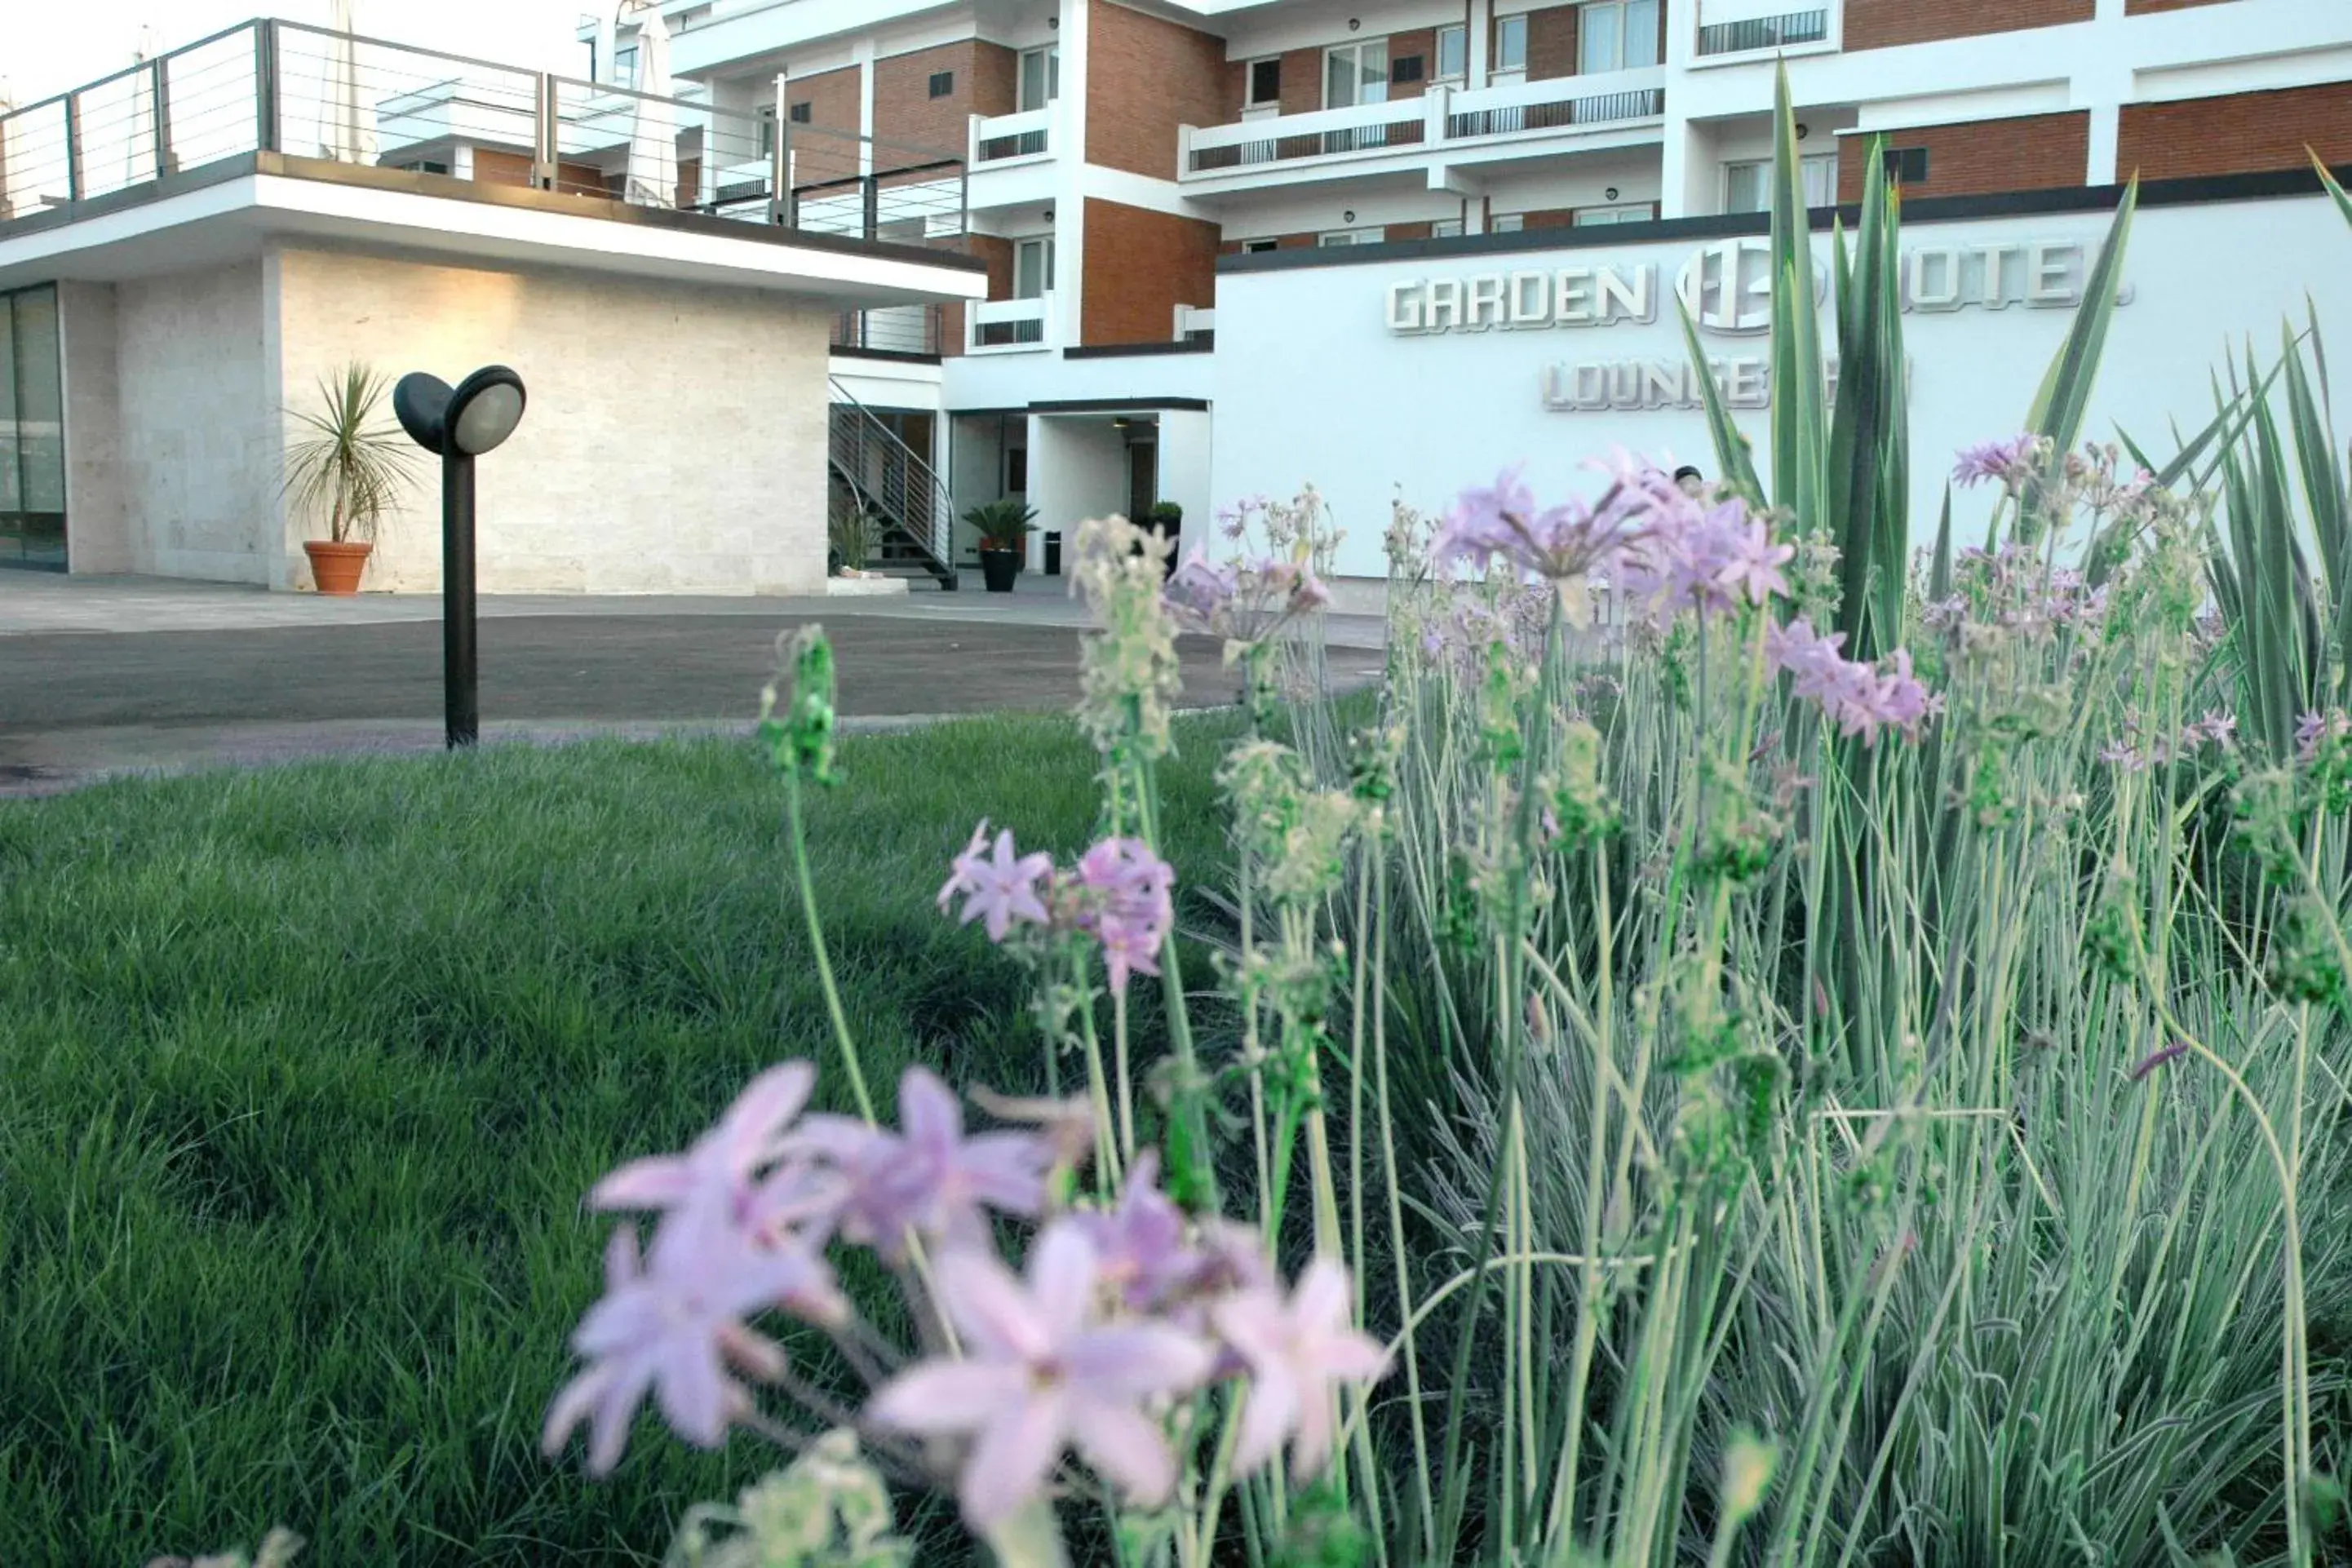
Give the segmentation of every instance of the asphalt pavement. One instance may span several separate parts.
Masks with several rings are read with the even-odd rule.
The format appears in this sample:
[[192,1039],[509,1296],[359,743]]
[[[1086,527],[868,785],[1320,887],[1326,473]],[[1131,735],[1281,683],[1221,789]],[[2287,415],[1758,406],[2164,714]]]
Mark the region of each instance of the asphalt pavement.
[[[54,582],[28,594],[0,581],[0,795],[48,795],[110,773],[236,765],[355,751],[429,752],[443,746],[442,626],[409,599],[394,619],[362,606],[338,625],[335,606],[310,595],[192,594],[174,585],[153,595],[174,614],[110,616],[110,625],[209,626],[219,629],[108,630],[89,623],[104,594],[142,602],[140,589],[95,587],[80,600]],[[484,742],[552,742],[595,733],[750,732],[781,633],[820,620],[836,648],[840,710],[849,729],[898,726],[936,717],[1009,710],[1066,710],[1077,700],[1079,628],[1040,594],[999,607],[972,595],[924,595],[931,604],[850,600],[691,605],[583,600],[486,608],[478,626]],[[1239,686],[1212,638],[1181,639],[1186,707],[1232,703]],[[1347,685],[1374,678],[1381,663],[1377,647],[1332,647],[1333,679]],[[273,609],[280,625],[243,626],[223,609]]]

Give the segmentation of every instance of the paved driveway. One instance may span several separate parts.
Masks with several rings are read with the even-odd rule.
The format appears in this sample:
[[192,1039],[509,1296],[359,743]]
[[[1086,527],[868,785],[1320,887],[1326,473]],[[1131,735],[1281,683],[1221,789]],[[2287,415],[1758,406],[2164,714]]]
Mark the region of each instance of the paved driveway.
[[[347,750],[428,751],[443,744],[440,624],[414,617],[337,625],[284,625],[247,630],[61,631],[0,635],[0,794],[43,794],[114,771],[253,763]],[[782,630],[822,619],[837,650],[841,711],[855,728],[986,710],[1067,709],[1076,700],[1078,629],[1013,614],[999,619],[953,619],[898,605],[862,614],[854,600],[762,612],[740,601],[707,614],[665,614],[643,602],[620,612],[570,613],[486,614],[478,624],[485,740],[711,727],[749,730]],[[1182,639],[1186,706],[1232,702],[1238,687],[1210,638]],[[1377,650],[1333,648],[1334,679],[1354,684],[1378,673]]]

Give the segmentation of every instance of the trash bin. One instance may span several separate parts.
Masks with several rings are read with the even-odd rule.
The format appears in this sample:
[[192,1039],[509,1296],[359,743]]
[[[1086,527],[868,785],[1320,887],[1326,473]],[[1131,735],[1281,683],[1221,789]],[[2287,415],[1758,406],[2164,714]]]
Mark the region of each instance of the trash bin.
[[1062,571],[1062,534],[1058,531],[1049,531],[1045,534],[1044,552],[1044,574],[1050,576],[1059,576]]

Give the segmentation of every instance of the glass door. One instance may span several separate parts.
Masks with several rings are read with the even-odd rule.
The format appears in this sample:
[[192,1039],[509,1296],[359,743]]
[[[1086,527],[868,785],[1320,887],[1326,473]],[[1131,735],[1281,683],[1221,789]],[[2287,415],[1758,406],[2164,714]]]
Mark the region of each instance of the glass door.
[[1058,44],[1024,52],[1019,58],[1018,110],[1024,112],[1040,110],[1058,99]]
[[54,287],[47,286],[0,295],[0,566],[64,571],[67,567],[64,435],[58,302]]

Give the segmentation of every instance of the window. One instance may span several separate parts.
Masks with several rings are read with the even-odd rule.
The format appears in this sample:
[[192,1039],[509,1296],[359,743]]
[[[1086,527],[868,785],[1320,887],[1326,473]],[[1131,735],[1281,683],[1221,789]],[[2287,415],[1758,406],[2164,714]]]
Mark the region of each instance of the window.
[[1460,24],[1437,28],[1435,43],[1436,69],[1435,79],[1442,81],[1458,81],[1465,79],[1467,63],[1467,28]]
[[1525,14],[1495,18],[1493,70],[1496,74],[1523,72],[1527,67],[1528,19]]
[[759,156],[762,158],[772,157],[775,149],[777,126],[775,107],[772,104],[761,107],[759,111]]
[[402,163],[394,166],[404,171],[439,174],[450,174],[450,165],[443,161],[422,160]]
[[[1772,165],[1770,160],[1754,160],[1726,163],[1723,209],[1727,214],[1769,211],[1772,196]],[[1809,209],[1835,205],[1838,157],[1834,153],[1808,155],[1799,161],[1802,200]]]
[[1245,109],[1278,104],[1281,94],[1281,59],[1276,58],[1251,61],[1246,69],[1246,89]]
[[1882,155],[1886,177],[1898,183],[1914,184],[1926,183],[1929,176],[1928,149],[1922,147],[1884,149]]
[[1318,234],[1317,242],[1318,247],[1332,247],[1377,244],[1385,238],[1385,227],[1370,227],[1349,230],[1332,231]]
[[1390,68],[1390,81],[1393,86],[1421,82],[1424,79],[1425,63],[1423,55],[1400,56],[1391,61]]
[[1027,489],[1027,453],[1024,446],[1007,447],[1005,454],[1006,475],[1005,489],[1009,495],[1024,496]]
[[615,50],[613,62],[614,72],[612,85],[634,88],[636,81],[637,47],[634,45]]
[[1278,241],[1274,238],[1257,238],[1241,241],[1241,251],[1244,254],[1255,254],[1273,251],[1278,248]]
[[797,123],[811,123],[813,119],[813,100],[802,100],[789,105],[789,117],[792,121]]
[[1488,226],[1488,231],[1494,233],[1513,233],[1523,232],[1525,214],[1504,214],[1493,216]]
[[929,97],[933,100],[951,97],[954,91],[954,74],[952,70],[931,73],[929,79]]
[[1463,220],[1457,218],[1436,220],[1431,224],[1431,237],[1453,237],[1461,236],[1464,231]]
[[1048,237],[1019,240],[1015,247],[1013,298],[1021,300],[1041,299],[1054,289],[1054,240]]
[[1656,65],[1660,62],[1658,0],[1598,0],[1581,6],[1579,19],[1580,72],[1587,74]]
[[1388,73],[1387,40],[1382,38],[1333,47],[1326,51],[1325,109],[1334,109],[1383,102],[1387,97]]
[[1058,99],[1058,44],[1023,52],[1019,58],[1019,110],[1024,112],[1042,109]]
[[1580,227],[1651,221],[1654,210],[1649,203],[1577,208],[1571,215],[1571,226]]

